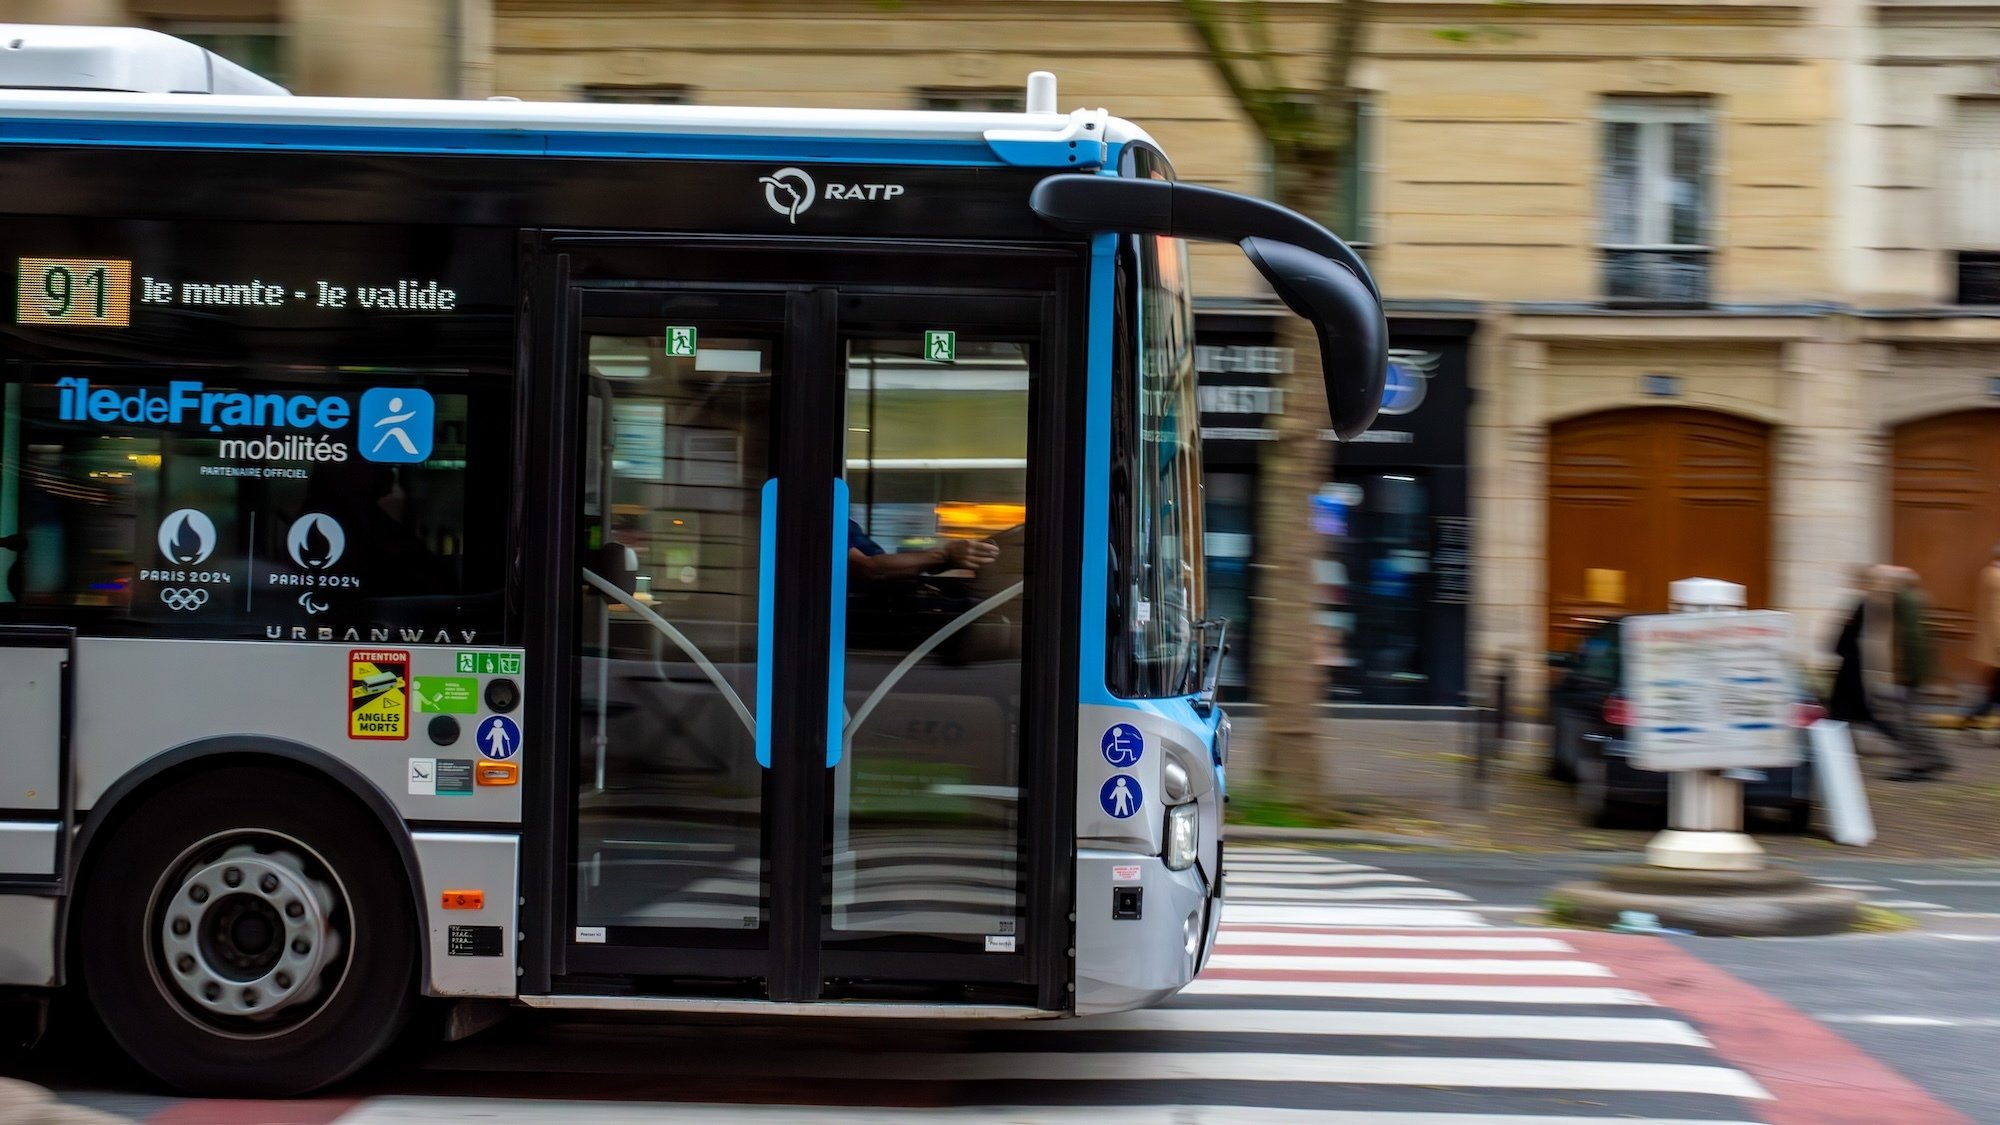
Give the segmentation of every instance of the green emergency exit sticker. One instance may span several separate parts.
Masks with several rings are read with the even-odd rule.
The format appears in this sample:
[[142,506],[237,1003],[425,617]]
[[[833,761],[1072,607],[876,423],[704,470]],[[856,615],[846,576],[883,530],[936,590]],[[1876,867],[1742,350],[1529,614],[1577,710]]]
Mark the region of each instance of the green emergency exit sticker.
[[955,361],[956,349],[956,332],[947,330],[926,330],[923,336],[924,355],[928,361],[949,363]]
[[693,326],[671,326],[666,329],[665,347],[667,355],[671,357],[694,357],[697,352],[697,328]]
[[483,651],[458,651],[456,655],[456,671],[462,674],[483,675],[520,675],[522,666],[522,656],[518,653]]
[[471,677],[442,677],[430,676],[415,678],[416,709],[421,713],[476,714],[478,710],[478,681]]

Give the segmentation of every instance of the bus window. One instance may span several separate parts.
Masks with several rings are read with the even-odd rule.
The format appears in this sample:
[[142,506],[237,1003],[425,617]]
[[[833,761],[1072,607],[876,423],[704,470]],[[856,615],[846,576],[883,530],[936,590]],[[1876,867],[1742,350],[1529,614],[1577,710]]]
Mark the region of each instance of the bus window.
[[1199,435],[1199,418],[1185,244],[1172,238],[1148,236],[1128,240],[1122,256],[1123,337],[1114,359],[1113,503],[1112,508],[1113,579],[1109,682],[1120,695],[1157,698],[1191,692],[1200,671],[1197,629],[1203,610]]
[[[992,339],[989,330],[957,332],[954,358],[936,362],[923,354],[917,333],[873,336],[848,341],[846,476],[849,490],[847,645],[842,688],[849,722],[846,750],[836,772],[825,941],[842,945],[902,934],[989,950],[996,935],[1015,951],[1025,950],[1025,864],[1020,843],[1022,634],[1032,516],[1027,505],[1032,347],[1022,339]],[[903,887],[914,877],[932,878],[947,891],[916,903]],[[1037,326],[1026,323],[1017,333],[1031,338]]]
[[[505,490],[470,488],[471,473],[505,473],[509,381],[478,362],[505,359],[509,319],[463,300],[436,258],[424,283],[364,288],[358,283],[396,275],[406,262],[382,263],[380,241],[362,232],[273,226],[130,223],[128,241],[93,237],[88,248],[133,275],[141,292],[107,291],[107,309],[127,323],[89,329],[35,321],[27,309],[5,330],[13,347],[0,369],[0,622],[77,624],[87,635],[395,642],[500,640]],[[42,248],[82,255],[74,232],[0,223],[0,249]],[[44,287],[60,293],[64,258],[21,255],[22,269],[44,271]],[[335,305],[324,277],[354,284],[354,296]],[[160,280],[181,277],[257,279],[214,284]]]

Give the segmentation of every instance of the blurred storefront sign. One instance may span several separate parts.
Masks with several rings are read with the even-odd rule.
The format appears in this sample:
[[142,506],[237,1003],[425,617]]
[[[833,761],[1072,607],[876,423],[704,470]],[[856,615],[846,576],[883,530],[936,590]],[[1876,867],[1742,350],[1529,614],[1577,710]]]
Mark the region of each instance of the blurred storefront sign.
[[[1467,489],[1468,345],[1475,325],[1462,320],[1392,320],[1392,362],[1380,418],[1367,434],[1334,450],[1329,439],[1330,478],[1313,499],[1306,519],[1324,542],[1313,583],[1318,647],[1329,701],[1371,704],[1458,705],[1466,688],[1467,608],[1473,597],[1472,528]],[[1226,698],[1256,699],[1251,677],[1258,626],[1252,595],[1259,471],[1286,405],[1279,383],[1293,362],[1289,350],[1276,346],[1276,319],[1267,315],[1215,311],[1197,315],[1197,358],[1204,443],[1210,614],[1231,618],[1232,650],[1222,682]]]

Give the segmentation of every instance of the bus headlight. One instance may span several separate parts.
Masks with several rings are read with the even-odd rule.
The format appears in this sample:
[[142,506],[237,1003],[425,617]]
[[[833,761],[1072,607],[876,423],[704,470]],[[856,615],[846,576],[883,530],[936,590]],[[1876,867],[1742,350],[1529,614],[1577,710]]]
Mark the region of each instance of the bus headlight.
[[1171,807],[1167,810],[1163,856],[1166,866],[1171,870],[1185,870],[1196,861],[1198,848],[1198,807],[1194,802]]

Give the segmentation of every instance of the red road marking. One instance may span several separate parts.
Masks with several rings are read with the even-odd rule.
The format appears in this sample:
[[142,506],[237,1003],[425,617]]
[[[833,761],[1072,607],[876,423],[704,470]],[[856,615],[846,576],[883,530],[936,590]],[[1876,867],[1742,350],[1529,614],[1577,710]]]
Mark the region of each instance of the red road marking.
[[1712,1041],[1720,1057],[1750,1074],[1776,1099],[1756,1106],[1769,1125],[1971,1125],[1970,1119],[1936,1100],[1930,1094],[1826,1027],[1781,1001],[1660,938],[1590,932],[1565,932],[1561,937],[1614,971],[1622,982],[1688,1018]]
[[148,1125],[331,1125],[362,1103],[360,1097],[295,1101],[202,1099],[181,1102],[146,1119]]

